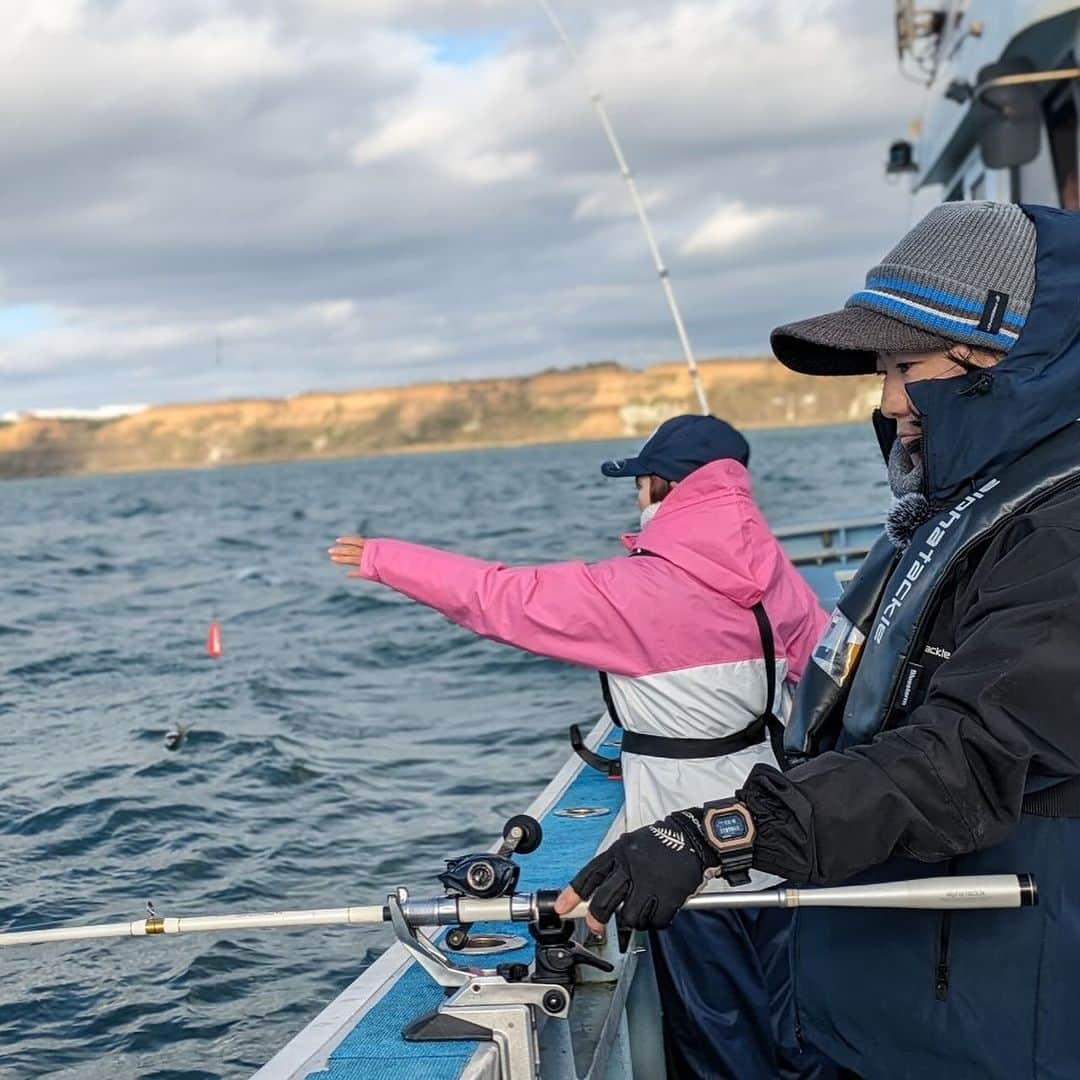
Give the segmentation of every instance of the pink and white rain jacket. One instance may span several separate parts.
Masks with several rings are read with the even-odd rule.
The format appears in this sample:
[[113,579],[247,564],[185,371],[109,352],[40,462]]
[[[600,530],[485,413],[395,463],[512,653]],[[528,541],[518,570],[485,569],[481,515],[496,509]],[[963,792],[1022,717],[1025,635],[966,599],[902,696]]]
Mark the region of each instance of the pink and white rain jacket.
[[[790,562],[753,501],[747,469],[733,460],[720,460],[701,467],[676,486],[641,533],[622,538],[627,549],[645,551],[656,557],[617,557],[596,563],[569,562],[513,568],[399,540],[375,539],[365,543],[360,573],[432,608],[474,633],[544,656],[609,673],[611,695],[624,728],[643,734],[679,738],[720,738],[742,731],[765,710],[767,686],[761,639],[751,608],[762,602],[773,628],[777,667],[776,711],[783,719],[790,704],[791,692],[827,619],[812,591]],[[776,762],[767,741],[720,758],[679,760],[623,754],[627,829],[647,824],[675,810],[732,795],[755,764]],[[753,888],[773,880],[755,872]]]

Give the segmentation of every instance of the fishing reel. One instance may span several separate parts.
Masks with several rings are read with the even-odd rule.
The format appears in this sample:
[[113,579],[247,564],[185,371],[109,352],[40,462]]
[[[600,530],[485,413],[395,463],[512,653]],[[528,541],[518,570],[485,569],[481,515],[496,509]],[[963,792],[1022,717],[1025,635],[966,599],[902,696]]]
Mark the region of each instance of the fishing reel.
[[[529,818],[508,821],[503,844],[495,854],[466,856],[449,862],[441,879],[449,889],[479,890],[484,896],[459,891],[437,900],[412,901],[404,887],[387,897],[386,913],[399,940],[448,997],[435,1009],[406,1024],[401,1033],[406,1042],[490,1041],[498,1058],[498,1076],[510,1080],[539,1080],[538,1020],[543,1018],[567,1020],[578,981],[578,968],[591,967],[611,975],[616,965],[588,951],[574,939],[575,924],[556,913],[557,890],[540,890],[532,894],[512,892],[520,871],[509,855],[534,849],[539,840],[539,825]],[[529,922],[529,931],[536,943],[534,964],[511,962],[488,968],[456,966],[427,936],[418,933],[417,925],[445,925],[452,918],[461,919],[464,910],[488,918],[492,900],[512,922]],[[449,933],[462,932],[467,942],[471,923],[462,922]],[[508,889],[501,896],[488,895],[501,888]]]
[[[486,900],[513,895],[518,883],[521,869],[512,856],[531,853],[539,847],[543,834],[539,822],[527,815],[515,815],[503,827],[503,842],[495,853],[471,854],[447,861],[445,871],[437,878],[446,890],[447,896]],[[559,917],[554,911],[555,891],[541,890],[537,895],[537,909],[528,929],[536,944],[535,972],[530,976],[528,965],[517,963],[499,965],[497,972],[508,982],[529,982],[560,985],[572,992],[577,966],[583,965],[611,972],[612,966],[573,940],[574,924]],[[455,925],[446,935],[445,942],[451,950],[460,951],[469,947],[471,922]]]
[[[520,867],[511,856],[528,854],[537,849],[542,841],[543,833],[539,822],[528,815],[514,815],[503,826],[503,841],[496,852],[466,855],[446,861],[446,870],[437,877],[449,896],[476,899],[494,899],[512,894],[516,888],[520,874]],[[445,937],[446,945],[455,952],[468,948],[471,923],[463,923],[452,928]]]
[[492,855],[474,854],[447,861],[447,870],[437,877],[449,895],[465,895],[480,899],[492,899],[511,893],[516,886],[521,868],[509,858]]

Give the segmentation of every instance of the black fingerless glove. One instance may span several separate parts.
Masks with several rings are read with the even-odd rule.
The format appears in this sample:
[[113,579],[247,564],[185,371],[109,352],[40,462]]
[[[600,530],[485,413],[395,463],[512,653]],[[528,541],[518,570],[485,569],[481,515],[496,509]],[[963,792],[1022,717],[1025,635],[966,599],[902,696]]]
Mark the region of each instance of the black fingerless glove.
[[703,813],[699,807],[676,812],[660,821],[623,835],[609,848],[592,859],[573,879],[570,886],[584,899],[592,898],[588,910],[599,922],[606,923],[621,903],[621,921],[637,929],[668,927],[681,905],[701,886],[706,869],[718,866],[719,857],[706,841],[702,827]]

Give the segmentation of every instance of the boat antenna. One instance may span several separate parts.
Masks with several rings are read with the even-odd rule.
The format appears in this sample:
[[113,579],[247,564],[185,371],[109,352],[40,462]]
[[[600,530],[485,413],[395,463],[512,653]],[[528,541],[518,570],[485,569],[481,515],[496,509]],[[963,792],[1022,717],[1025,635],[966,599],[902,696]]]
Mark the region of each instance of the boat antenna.
[[[698,367],[672,286],[668,269],[664,263],[644,205],[640,197],[634,177],[625,157],[611,121],[602,95],[587,85],[588,92],[628,190],[642,227],[673,319],[696,396],[702,413],[709,414],[708,402]],[[574,65],[585,75],[580,55],[562,23],[547,0],[537,0],[564,46]]]

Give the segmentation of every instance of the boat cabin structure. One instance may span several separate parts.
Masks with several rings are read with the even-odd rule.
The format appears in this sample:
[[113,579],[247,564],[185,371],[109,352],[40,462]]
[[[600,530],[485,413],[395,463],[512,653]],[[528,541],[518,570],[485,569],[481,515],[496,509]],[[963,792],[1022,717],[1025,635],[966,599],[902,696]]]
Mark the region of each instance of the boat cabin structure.
[[897,0],[895,12],[898,57],[903,75],[928,85],[928,104],[923,118],[914,125],[911,137],[893,142],[886,169],[889,174],[910,174],[914,191],[940,184],[944,201],[972,199],[1036,203],[1071,209],[1080,209],[1080,166],[1078,162],[1078,95],[1080,91],[1080,6],[1046,0],[949,0],[940,3]]

